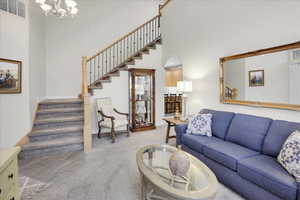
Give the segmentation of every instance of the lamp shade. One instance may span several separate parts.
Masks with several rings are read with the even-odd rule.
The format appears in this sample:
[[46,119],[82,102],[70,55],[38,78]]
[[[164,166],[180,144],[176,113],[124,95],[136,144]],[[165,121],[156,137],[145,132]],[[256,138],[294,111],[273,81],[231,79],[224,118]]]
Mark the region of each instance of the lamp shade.
[[178,92],[189,93],[187,92],[192,92],[192,82],[190,81],[178,81],[177,84],[177,88]]

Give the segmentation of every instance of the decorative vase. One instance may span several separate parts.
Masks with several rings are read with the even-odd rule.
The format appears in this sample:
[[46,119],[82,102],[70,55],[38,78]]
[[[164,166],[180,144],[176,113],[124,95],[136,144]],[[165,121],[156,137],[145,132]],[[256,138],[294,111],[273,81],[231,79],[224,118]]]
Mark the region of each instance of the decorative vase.
[[174,118],[175,120],[179,120],[181,115],[179,111],[179,109],[177,105]]
[[174,152],[170,158],[169,163],[169,167],[171,171],[171,173],[175,176],[186,176],[188,171],[190,167],[190,160],[187,154],[182,151],[183,150],[178,149],[178,150]]

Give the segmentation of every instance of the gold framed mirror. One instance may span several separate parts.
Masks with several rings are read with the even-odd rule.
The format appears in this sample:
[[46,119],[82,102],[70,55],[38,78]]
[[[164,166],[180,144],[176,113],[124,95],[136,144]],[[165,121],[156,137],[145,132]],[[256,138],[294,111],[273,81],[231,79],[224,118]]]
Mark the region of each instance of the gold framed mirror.
[[242,54],[234,55],[220,58],[220,102],[226,104],[233,104],[251,106],[272,108],[293,110],[300,111],[300,41],[295,43],[259,50]]

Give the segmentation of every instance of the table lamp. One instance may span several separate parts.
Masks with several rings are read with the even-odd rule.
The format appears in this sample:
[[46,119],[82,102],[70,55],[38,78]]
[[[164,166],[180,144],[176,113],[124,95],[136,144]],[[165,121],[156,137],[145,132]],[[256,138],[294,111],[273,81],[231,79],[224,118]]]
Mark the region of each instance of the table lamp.
[[192,92],[192,82],[190,81],[178,81],[177,84],[177,91],[181,93],[182,93],[183,101],[183,116],[182,114],[183,119],[186,119],[187,115],[187,110],[186,106],[187,94],[188,93]]

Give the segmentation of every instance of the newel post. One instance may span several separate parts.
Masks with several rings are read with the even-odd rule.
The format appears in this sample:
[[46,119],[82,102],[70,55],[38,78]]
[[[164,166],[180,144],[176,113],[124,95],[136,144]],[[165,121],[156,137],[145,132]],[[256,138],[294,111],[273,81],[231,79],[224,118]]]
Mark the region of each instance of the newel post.
[[84,147],[84,151],[87,152],[91,150],[92,146],[92,142],[91,123],[91,109],[90,96],[88,92],[88,81],[87,79],[88,75],[87,68],[87,58],[88,57],[84,56],[82,58],[82,92],[81,97],[83,101],[84,107],[84,124],[83,131]]
[[82,96],[86,95],[87,93],[88,95],[88,82],[87,78],[88,76],[87,72],[88,74],[87,69],[87,58],[88,57],[84,56],[82,58]]

